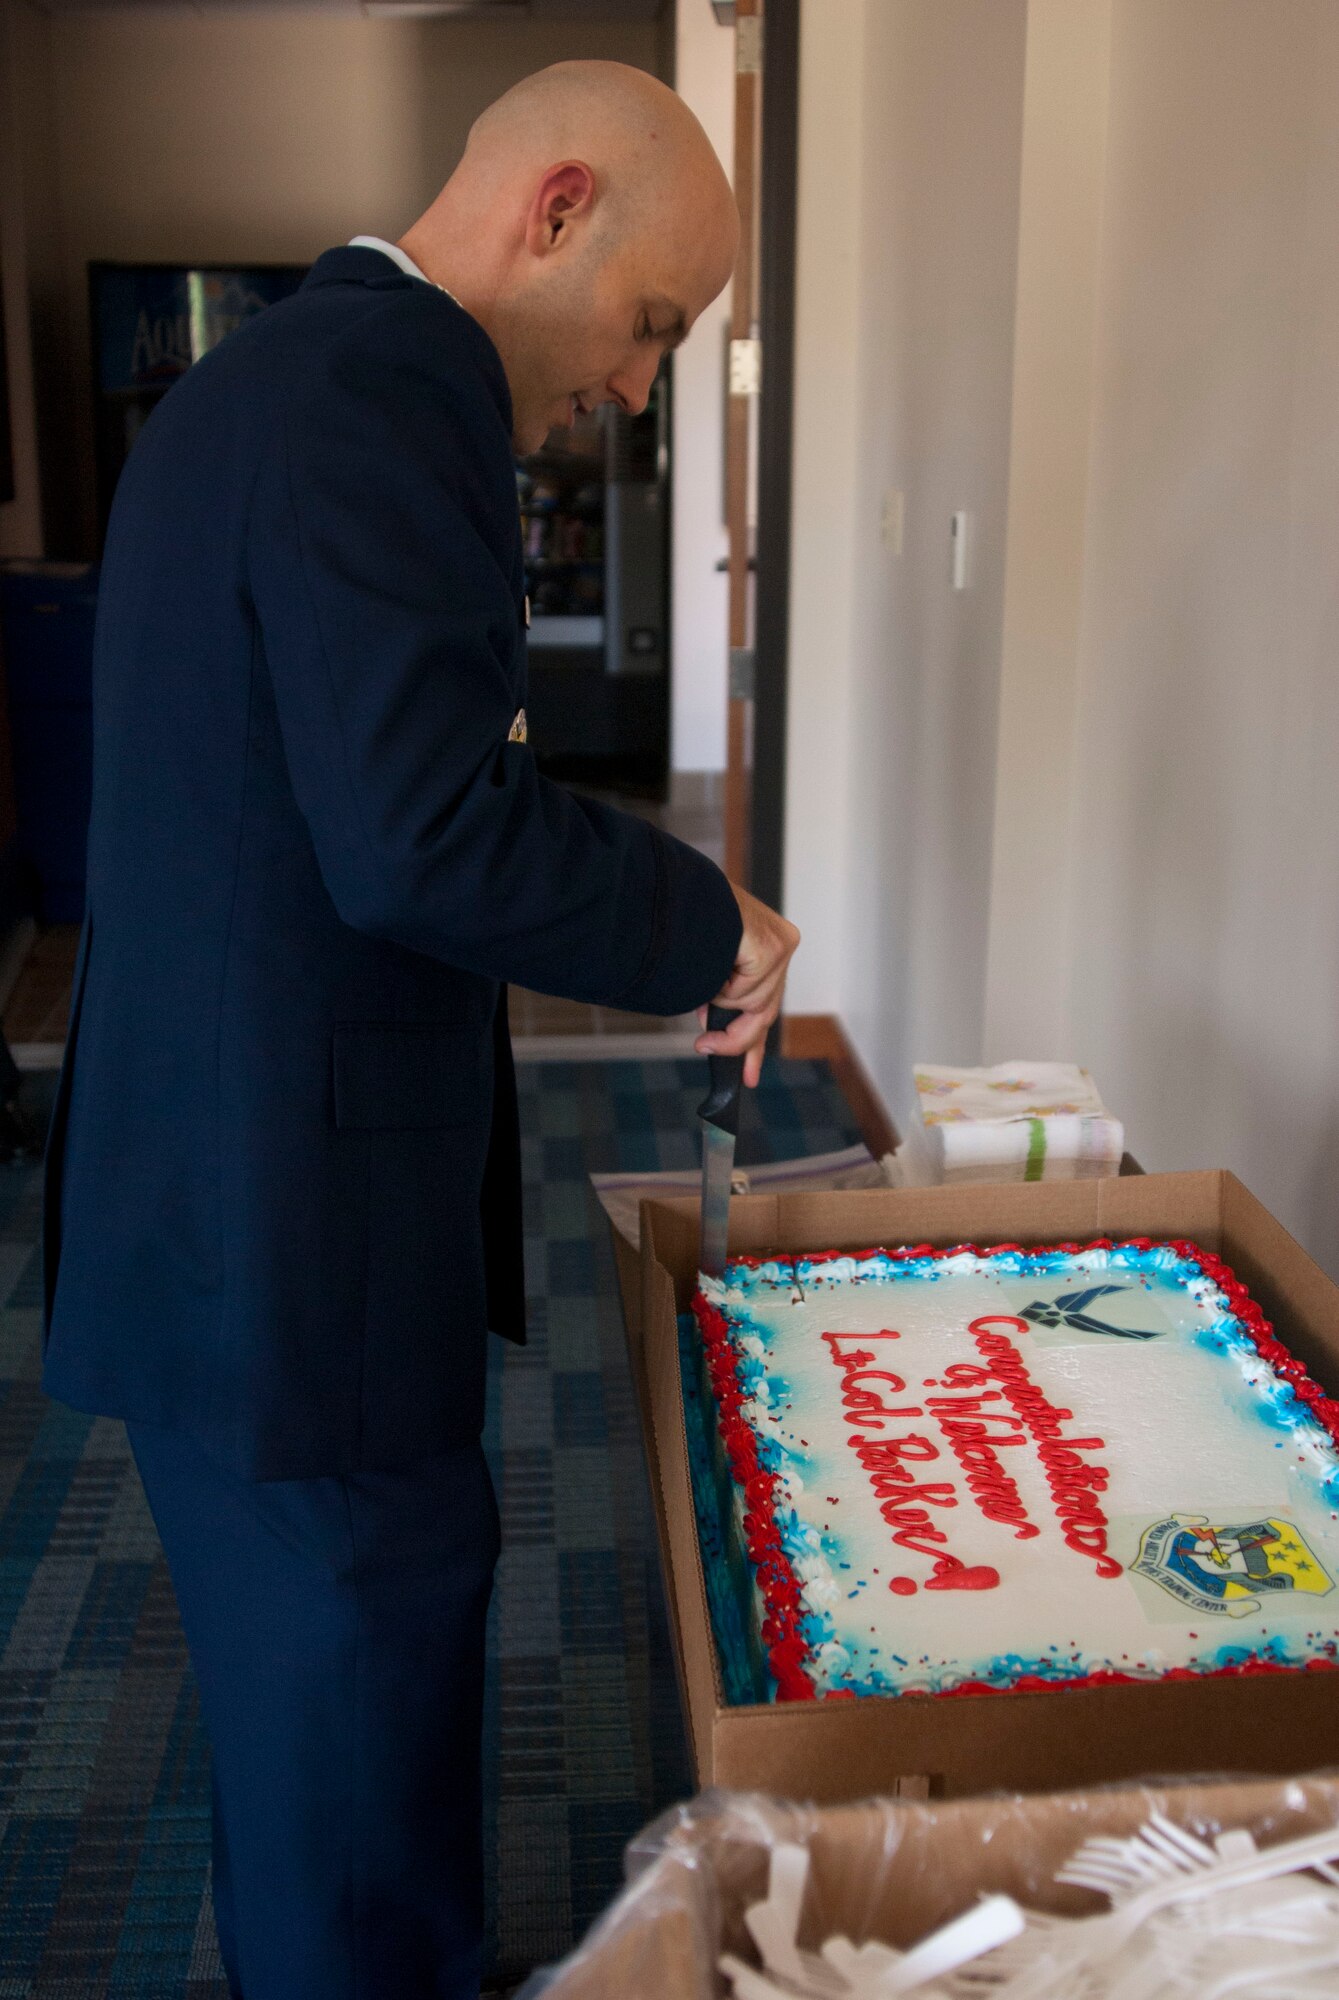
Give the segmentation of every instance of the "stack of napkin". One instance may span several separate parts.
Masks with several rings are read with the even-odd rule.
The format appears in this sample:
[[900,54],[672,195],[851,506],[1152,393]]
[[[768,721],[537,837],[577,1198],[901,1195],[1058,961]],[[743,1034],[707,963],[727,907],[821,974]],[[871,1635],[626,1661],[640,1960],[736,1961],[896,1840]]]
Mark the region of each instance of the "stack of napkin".
[[902,1185],[956,1184],[961,1182],[1067,1180],[1117,1175],[1124,1150],[1123,1124],[1108,1112],[1088,1071],[1070,1064],[1015,1062],[985,1068],[955,1068],[924,1063],[915,1069],[916,1115],[895,1160]]

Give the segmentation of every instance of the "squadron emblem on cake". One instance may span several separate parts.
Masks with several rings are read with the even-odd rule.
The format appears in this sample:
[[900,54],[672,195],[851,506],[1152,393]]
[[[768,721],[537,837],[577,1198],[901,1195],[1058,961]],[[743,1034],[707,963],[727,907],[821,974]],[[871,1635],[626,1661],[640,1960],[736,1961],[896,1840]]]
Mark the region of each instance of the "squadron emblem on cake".
[[1335,1583],[1295,1525],[1281,1516],[1230,1524],[1212,1523],[1204,1516],[1174,1514],[1147,1527],[1132,1571],[1149,1578],[1195,1611],[1241,1618],[1259,1610],[1264,1600],[1299,1593],[1323,1596]]

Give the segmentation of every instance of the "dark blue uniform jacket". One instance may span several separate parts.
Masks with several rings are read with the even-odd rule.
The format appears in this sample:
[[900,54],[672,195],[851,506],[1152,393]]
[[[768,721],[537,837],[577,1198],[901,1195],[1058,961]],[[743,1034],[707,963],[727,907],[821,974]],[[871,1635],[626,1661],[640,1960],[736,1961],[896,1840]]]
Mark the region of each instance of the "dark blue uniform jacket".
[[486,1328],[524,1338],[519,1136],[503,982],[648,1013],[675,1013],[706,1001],[728,978],[741,934],[736,901],[719,869],[646,823],[548,783],[510,728],[525,699],[524,585],[507,379],[490,337],[456,302],[365,247],[323,253],[296,294],[245,324],[192,367],[151,415],[118,484],[102,570],[94,664],[94,788],[86,914],[47,1161],[43,1387],[77,1408],[188,1429],[246,1477],[301,1477],[389,1467],[477,1435],[482,1421]]

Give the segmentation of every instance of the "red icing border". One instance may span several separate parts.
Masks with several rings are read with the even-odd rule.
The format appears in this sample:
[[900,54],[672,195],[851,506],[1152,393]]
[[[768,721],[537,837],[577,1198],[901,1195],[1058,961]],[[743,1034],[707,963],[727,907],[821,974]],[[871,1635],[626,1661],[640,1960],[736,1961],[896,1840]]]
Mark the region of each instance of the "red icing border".
[[[744,1541],[765,1607],[761,1634],[780,1700],[859,1699],[853,1690],[818,1690],[810,1674],[813,1654],[799,1627],[804,1613],[801,1584],[785,1551],[776,1521],[776,1476],[765,1469],[758,1455],[756,1434],[741,1410],[744,1402],[726,1316],[697,1289],[692,1300],[718,1410],[719,1428],[732,1476],[745,1495]],[[1225,1261],[1188,1240],[1137,1238],[1024,1246],[1013,1243],[940,1247],[928,1245],[805,1253],[802,1257],[738,1255],[730,1265],[756,1268],[885,1256],[896,1260],[945,1259],[966,1253],[984,1257],[1010,1251],[1025,1254],[1076,1254],[1083,1251],[1171,1249],[1217,1286],[1259,1355],[1339,1446],[1339,1400],[1330,1399],[1276,1335],[1255,1301]],[[975,1680],[922,1698],[950,1699],[967,1695],[1054,1692],[1084,1687],[1149,1684],[1151,1680],[1190,1680],[1337,1671],[1334,1663],[1315,1659],[1294,1667],[1256,1658],[1204,1671],[1179,1666],[1152,1677],[1108,1669],[1061,1680],[1026,1674],[1006,1688]]]

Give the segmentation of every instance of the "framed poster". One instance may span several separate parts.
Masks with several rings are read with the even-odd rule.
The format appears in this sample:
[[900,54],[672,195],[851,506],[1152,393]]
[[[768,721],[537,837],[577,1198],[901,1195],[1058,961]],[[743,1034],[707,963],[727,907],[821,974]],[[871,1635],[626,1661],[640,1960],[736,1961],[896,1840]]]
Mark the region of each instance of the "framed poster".
[[88,264],[95,408],[95,439],[100,532],[104,532],[115,486],[126,457],[153,407],[191,365],[241,323],[299,288],[308,265],[136,264],[97,260]]

